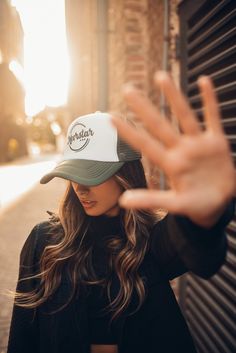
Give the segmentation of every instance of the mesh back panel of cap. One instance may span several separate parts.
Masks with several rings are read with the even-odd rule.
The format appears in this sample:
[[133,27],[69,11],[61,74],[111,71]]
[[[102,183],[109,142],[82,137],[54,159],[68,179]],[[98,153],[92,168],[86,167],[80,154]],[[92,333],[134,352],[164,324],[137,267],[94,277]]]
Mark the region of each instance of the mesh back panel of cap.
[[117,152],[119,160],[120,161],[129,161],[139,159],[141,158],[141,154],[137,151],[132,149],[128,144],[119,138],[118,137],[117,146]]

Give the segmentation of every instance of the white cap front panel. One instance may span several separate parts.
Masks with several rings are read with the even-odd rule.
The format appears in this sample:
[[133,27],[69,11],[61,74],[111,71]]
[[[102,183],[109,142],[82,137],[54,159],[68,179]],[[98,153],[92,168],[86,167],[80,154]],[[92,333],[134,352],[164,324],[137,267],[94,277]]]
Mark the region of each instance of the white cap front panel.
[[113,126],[111,122],[111,116],[107,113],[96,112],[96,113],[80,117],[73,121],[68,130],[66,143],[63,160],[72,159],[79,159],[103,161],[114,162],[119,161],[117,153],[117,130]]

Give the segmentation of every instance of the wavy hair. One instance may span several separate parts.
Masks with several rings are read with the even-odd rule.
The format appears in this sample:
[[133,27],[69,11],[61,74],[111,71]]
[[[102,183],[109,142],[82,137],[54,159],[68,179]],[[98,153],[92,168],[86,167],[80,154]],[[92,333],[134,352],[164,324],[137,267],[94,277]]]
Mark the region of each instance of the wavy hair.
[[[113,270],[117,274],[120,284],[120,289],[115,299],[111,300],[110,290],[112,280],[110,275],[106,278],[98,279],[92,265],[92,244],[89,238],[89,220],[70,182],[69,181],[68,186],[59,208],[59,214],[51,218],[49,233],[55,238],[51,245],[46,246],[40,260],[40,269],[39,273],[33,276],[23,279],[23,281],[29,280],[33,278],[38,279],[39,283],[36,289],[30,292],[22,293],[16,293],[15,299],[15,303],[20,306],[31,308],[35,308],[49,299],[57,290],[60,286],[62,279],[62,273],[66,273],[69,277],[72,286],[72,290],[65,304],[61,306],[58,310],[60,310],[68,304],[77,293],[78,289],[78,283],[89,285],[102,285],[106,288],[110,303],[106,309],[112,312],[112,320],[118,317],[128,306],[131,300],[132,294],[136,292],[138,299],[137,311],[144,301],[146,292],[144,282],[138,271],[148,248],[150,231],[153,226],[160,218],[159,214],[151,210],[138,210],[130,209],[121,211],[121,219],[122,225],[125,231],[125,240],[116,236],[110,238],[106,245],[108,246],[110,256],[109,261],[109,269],[111,274]],[[114,176],[116,181],[124,190],[138,188],[146,188],[147,184],[143,168],[141,161],[137,160],[125,163],[121,169]]]

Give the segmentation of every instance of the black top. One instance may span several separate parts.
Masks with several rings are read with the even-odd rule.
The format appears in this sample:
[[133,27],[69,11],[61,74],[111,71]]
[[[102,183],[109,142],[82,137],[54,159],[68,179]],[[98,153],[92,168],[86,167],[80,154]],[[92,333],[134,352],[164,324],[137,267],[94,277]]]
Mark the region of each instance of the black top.
[[[217,272],[225,260],[227,245],[224,228],[234,215],[234,207],[232,203],[218,223],[209,230],[204,229],[195,225],[186,218],[174,216],[170,214],[156,224],[150,233],[150,247],[139,269],[139,273],[145,280],[147,291],[147,296],[141,308],[134,314],[130,316],[124,314],[120,320],[117,330],[113,331],[119,336],[114,338],[118,345],[119,353],[179,353],[196,353],[190,333],[168,281],[188,271],[204,278],[208,278]],[[58,291],[52,298],[35,310],[25,309],[14,306],[9,339],[8,353],[89,353],[90,342],[94,338],[90,336],[91,320],[91,305],[95,305],[94,295],[88,300],[87,293],[80,291],[79,297],[74,298],[66,308],[52,315],[48,313],[53,306],[58,307],[70,293],[70,283],[65,277]],[[37,263],[44,248],[51,241],[47,231],[49,222],[44,222],[34,227],[26,241],[21,253],[19,278],[25,277],[33,272],[37,271]],[[18,282],[18,289],[22,291],[28,291],[34,287],[34,281]],[[97,230],[96,241],[102,237],[101,232]]]
[[[111,321],[111,312],[109,312],[107,307],[109,303],[106,287],[99,285],[92,285],[87,288],[88,294],[86,298],[88,311],[88,317],[89,339],[90,344],[117,344],[120,333],[120,324],[122,320],[122,315],[120,319]],[[96,274],[100,279],[106,277],[108,270],[108,259],[107,242],[115,236],[125,238],[125,235],[121,227],[120,216],[112,217],[101,216],[99,217],[91,217],[91,224],[90,228],[93,245],[93,264]],[[117,279],[113,273],[113,283],[116,282],[116,287],[118,287]]]

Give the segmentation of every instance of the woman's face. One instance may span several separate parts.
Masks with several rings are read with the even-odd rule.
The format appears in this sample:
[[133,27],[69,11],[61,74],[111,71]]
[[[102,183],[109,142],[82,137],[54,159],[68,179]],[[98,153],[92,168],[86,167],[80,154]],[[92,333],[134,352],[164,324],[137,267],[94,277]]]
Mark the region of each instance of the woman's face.
[[121,187],[116,181],[114,176],[103,183],[99,185],[95,186],[86,186],[73,182],[71,182],[73,188],[80,201],[80,202],[83,207],[86,214],[90,216],[95,216],[106,215],[111,217],[118,215],[120,208],[118,204],[118,200],[123,191]]

